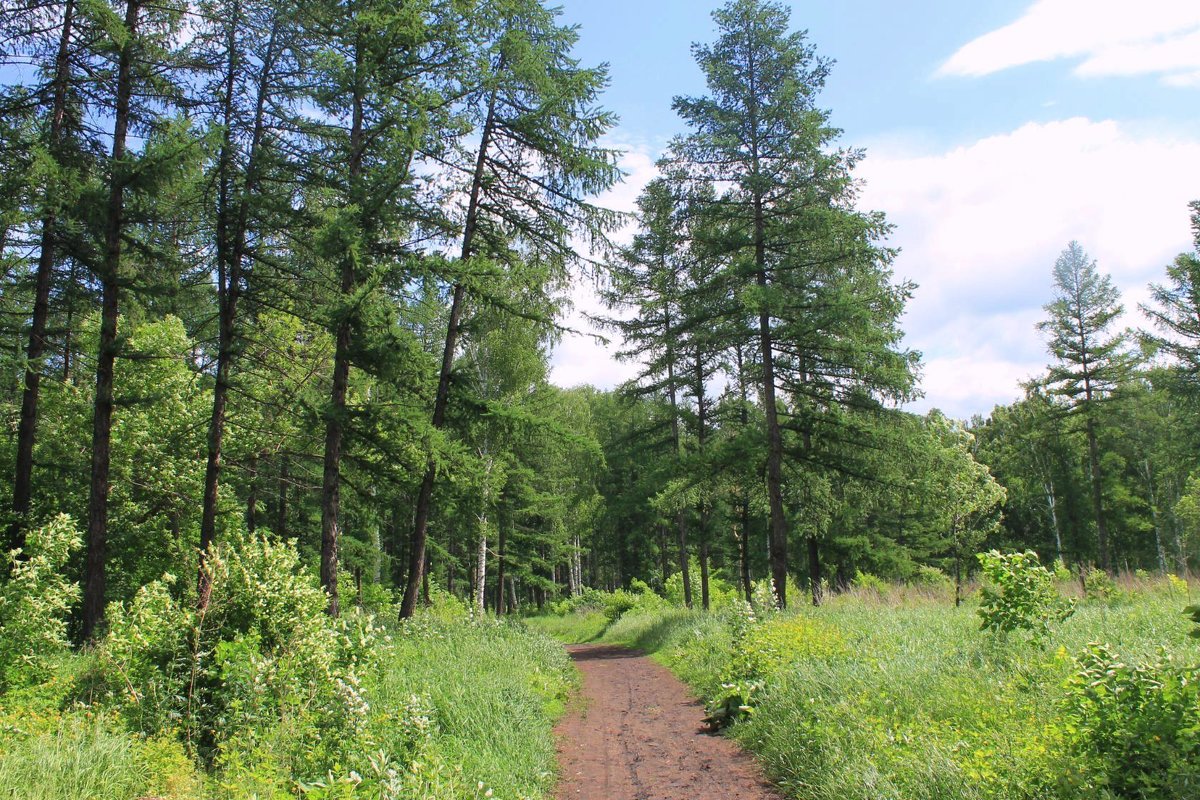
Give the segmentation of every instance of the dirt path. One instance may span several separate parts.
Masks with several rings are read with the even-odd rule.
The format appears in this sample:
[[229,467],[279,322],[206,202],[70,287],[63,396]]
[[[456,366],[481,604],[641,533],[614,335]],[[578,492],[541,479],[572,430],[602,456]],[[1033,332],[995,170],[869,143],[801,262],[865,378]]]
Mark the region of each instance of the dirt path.
[[703,707],[668,670],[634,651],[606,645],[580,645],[567,648],[584,676],[581,703],[558,724],[561,780],[557,795],[560,800],[780,800],[766,783],[755,763],[732,740],[702,732]]

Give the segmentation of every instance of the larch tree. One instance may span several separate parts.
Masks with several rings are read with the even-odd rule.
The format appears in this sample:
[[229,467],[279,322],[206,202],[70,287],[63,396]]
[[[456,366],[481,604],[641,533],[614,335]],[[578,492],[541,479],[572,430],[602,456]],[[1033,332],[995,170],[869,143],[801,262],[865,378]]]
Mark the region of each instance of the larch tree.
[[1177,373],[1192,393],[1200,390],[1200,200],[1191,204],[1192,212],[1191,219],[1194,247],[1193,251],[1180,254],[1166,269],[1169,283],[1149,285],[1153,304],[1141,304],[1141,308],[1159,333],[1144,333],[1142,337],[1176,360]]
[[[487,299],[487,282],[505,278],[517,261],[527,259],[564,265],[577,259],[571,236],[578,234],[586,239],[601,236],[615,218],[584,199],[611,186],[619,178],[614,152],[596,144],[615,119],[595,105],[607,79],[604,68],[581,68],[570,53],[578,37],[575,29],[557,24],[557,11],[545,7],[540,0],[511,0],[483,7],[473,30],[478,71],[464,86],[465,116],[475,124],[470,138],[464,137],[456,151],[430,160],[441,162],[460,191],[460,209],[453,226],[459,258],[453,263],[450,306],[431,420],[437,430],[445,426],[455,360],[469,300]],[[399,615],[404,619],[414,614],[425,568],[428,527],[438,466],[432,453],[416,497],[413,528],[408,548],[408,579]]]
[[[107,33],[95,44],[103,59],[98,102],[104,115],[111,114],[110,151],[102,192],[100,251],[93,269],[101,287],[100,331],[97,351],[83,598],[82,638],[92,640],[103,618],[105,603],[105,569],[108,529],[108,505],[114,399],[114,367],[120,347],[118,328],[122,290],[133,281],[123,252],[130,225],[126,207],[130,192],[137,191],[144,208],[159,183],[171,177],[179,161],[195,156],[199,143],[189,138],[184,126],[165,117],[164,108],[179,99],[180,70],[179,33],[186,9],[176,1],[152,5],[142,0],[128,0],[118,9],[89,4],[88,10],[99,17],[94,24]],[[147,145],[138,152],[129,147],[130,135],[145,135]]]
[[[32,492],[33,455],[38,421],[38,405],[50,310],[50,297],[55,268],[61,257],[61,219],[72,197],[78,193],[78,148],[80,104],[78,81],[80,26],[77,0],[66,0],[60,3],[20,3],[4,21],[3,39],[18,42],[18,51],[6,56],[29,61],[48,76],[45,84],[30,91],[42,111],[41,136],[34,159],[40,167],[30,172],[43,178],[38,200],[40,223],[36,245],[38,254],[34,274],[34,295],[29,329],[21,407],[17,433],[12,506],[13,515],[4,549],[23,549]],[[0,105],[7,116],[30,99],[23,92]]]
[[461,35],[469,20],[456,12],[455,3],[434,0],[403,6],[381,0],[355,0],[316,8],[316,37],[309,55],[301,59],[317,72],[312,97],[321,113],[309,121],[313,132],[309,166],[324,191],[312,193],[312,212],[319,220],[315,237],[317,260],[333,269],[328,325],[335,342],[328,400],[325,408],[321,492],[321,583],[329,597],[329,614],[339,615],[338,575],[343,454],[353,409],[348,401],[352,363],[364,366],[364,357],[371,349],[366,340],[379,328],[371,313],[388,273],[404,268],[409,237],[418,238],[421,224],[432,224],[431,201],[421,193],[422,184],[414,168],[418,152],[433,147],[451,125],[445,91],[461,63]]
[[1095,261],[1089,258],[1077,242],[1072,241],[1056,260],[1053,273],[1056,298],[1044,308],[1050,317],[1037,326],[1048,336],[1048,350],[1055,360],[1044,380],[1050,392],[1062,399],[1068,412],[1082,422],[1086,438],[1093,511],[1097,535],[1097,552],[1101,568],[1107,572],[1112,570],[1108,524],[1105,516],[1102,467],[1099,443],[1100,405],[1113,399],[1115,391],[1129,376],[1134,366],[1134,359],[1128,348],[1129,336],[1125,330],[1111,330],[1123,311],[1119,293],[1109,276],[1098,273]]
[[[294,24],[295,10],[283,3],[248,0],[210,0],[202,5],[204,19],[211,23],[203,35],[204,55],[211,73],[203,98],[212,124],[221,133],[213,168],[212,243],[217,309],[217,338],[200,533],[199,604],[208,604],[208,586],[204,562],[215,535],[228,399],[235,359],[241,348],[239,304],[248,287],[247,278],[255,246],[273,238],[262,211],[273,195],[264,189],[265,178],[272,178],[273,165],[285,161],[277,151],[290,114],[288,104],[295,73],[290,51],[297,33]],[[253,512],[246,521],[253,528]],[[287,205],[287,195],[276,204]]]
[[[897,350],[900,337],[897,321],[912,287],[892,285],[887,267],[892,254],[874,244],[888,229],[881,215],[856,211],[852,170],[861,154],[834,147],[839,131],[828,124],[828,113],[815,105],[830,67],[801,33],[789,32],[789,13],[784,6],[759,0],[734,0],[713,13],[720,33],[714,44],[694,46],[694,54],[709,84],[707,96],[675,98],[675,109],[692,130],[674,144],[676,166],[693,181],[715,186],[711,215],[720,236],[713,241],[714,256],[725,260],[730,277],[731,317],[750,316],[755,326],[739,335],[756,339],[760,367],[759,384],[763,406],[771,572],[779,605],[786,605],[789,527],[784,500],[785,428],[796,429],[806,450],[812,434],[799,414],[787,420],[789,399],[793,408],[814,396],[834,413],[841,404],[874,405],[880,399],[908,397],[914,381],[915,355]],[[813,570],[814,602],[820,578]],[[815,554],[815,542],[810,542],[810,566]]]

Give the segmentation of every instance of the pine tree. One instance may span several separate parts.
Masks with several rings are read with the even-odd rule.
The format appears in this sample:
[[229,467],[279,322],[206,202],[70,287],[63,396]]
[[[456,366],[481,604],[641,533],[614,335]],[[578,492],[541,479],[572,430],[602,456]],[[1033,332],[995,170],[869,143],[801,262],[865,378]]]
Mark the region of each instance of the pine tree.
[[[897,321],[912,287],[892,285],[887,267],[892,254],[874,244],[888,229],[881,215],[855,211],[852,170],[861,154],[832,146],[840,132],[828,125],[828,113],[815,105],[830,66],[799,33],[789,33],[787,8],[759,0],[735,0],[713,13],[720,32],[714,45],[697,45],[693,52],[708,82],[708,96],[675,98],[676,110],[693,131],[674,144],[676,167],[692,181],[723,188],[711,205],[713,255],[727,264],[731,319],[753,318],[755,328],[738,332],[744,344],[753,336],[758,349],[766,451],[766,480],[770,521],[770,563],[779,605],[786,605],[788,526],[784,504],[785,429],[790,428],[800,437],[799,457],[807,460],[817,417],[839,419],[842,406],[876,407],[880,401],[911,395],[916,356],[900,351]],[[820,579],[816,540],[809,540],[810,577],[816,602]]]
[[[457,225],[459,255],[452,274],[453,288],[432,417],[433,428],[445,426],[451,379],[469,294],[487,302],[487,281],[502,278],[514,262],[523,259],[563,265],[577,258],[570,235],[595,238],[611,225],[614,218],[583,199],[610,187],[619,177],[612,153],[595,142],[612,124],[613,116],[594,107],[606,79],[604,70],[581,68],[569,53],[577,38],[575,29],[557,25],[556,13],[537,0],[518,0],[486,8],[474,21],[480,73],[467,81],[468,116],[477,124],[478,138],[473,148],[460,146],[457,158],[444,158],[452,174],[462,178],[461,194],[466,203]],[[408,581],[400,611],[401,618],[413,615],[425,566],[427,535],[437,464],[431,456],[418,492],[409,553]],[[500,276],[486,267],[499,264]]]
[[1052,393],[1062,398],[1069,413],[1082,420],[1086,436],[1100,567],[1109,573],[1112,569],[1108,527],[1103,500],[1103,478],[1099,445],[1100,405],[1113,399],[1117,388],[1128,379],[1135,361],[1128,349],[1127,331],[1112,331],[1111,327],[1123,313],[1119,292],[1108,275],[1102,275],[1077,242],[1072,241],[1057,259],[1054,268],[1055,299],[1044,308],[1050,317],[1037,326],[1049,336],[1048,350],[1056,361],[1050,367],[1045,382]]

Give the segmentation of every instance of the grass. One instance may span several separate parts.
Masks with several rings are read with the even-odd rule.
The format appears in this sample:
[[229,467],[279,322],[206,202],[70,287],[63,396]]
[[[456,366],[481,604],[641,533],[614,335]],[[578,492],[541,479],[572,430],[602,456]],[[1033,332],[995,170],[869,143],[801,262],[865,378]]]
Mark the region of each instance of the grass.
[[549,638],[512,624],[485,624],[471,626],[425,628],[397,638],[396,653],[375,688],[376,702],[387,708],[401,707],[408,697],[424,695],[434,725],[431,746],[444,762],[455,765],[470,786],[481,782],[498,797],[540,797],[552,788],[556,767],[552,724],[561,713],[577,675],[561,646]]
[[[170,732],[150,739],[130,732],[118,716],[102,706],[71,706],[73,676],[87,670],[87,656],[66,658],[48,684],[0,696],[0,797],[4,800],[137,800],[146,796],[171,800],[219,800],[237,798],[388,798],[546,797],[553,786],[556,766],[552,727],[577,677],[560,644],[519,624],[429,616],[392,631],[388,655],[364,681],[364,695],[370,706],[367,728],[349,751],[356,756],[336,778],[280,774],[271,749],[288,744],[287,720],[259,732],[260,750],[247,750],[238,763],[221,763],[208,772],[191,759]],[[298,794],[299,781],[310,788]]]
[[[738,678],[754,679],[752,713],[733,725],[729,733],[757,755],[778,785],[791,797],[819,800],[999,800],[1050,798],[1077,800],[1117,796],[1099,760],[1082,750],[1065,708],[1066,681],[1080,669],[1075,659],[1090,642],[1108,642],[1127,663],[1148,663],[1162,650],[1184,664],[1200,664],[1200,646],[1186,635],[1191,625],[1179,611],[1190,601],[1174,587],[1148,579],[1124,585],[1110,601],[1083,600],[1074,616],[1055,627],[1049,642],[1042,648],[1017,635],[999,638],[981,631],[973,605],[956,609],[939,595],[871,591],[833,597],[821,608],[802,607],[760,622],[735,642],[733,614],[681,610],[626,614],[605,630],[602,640],[635,647],[652,654],[707,699],[719,695],[722,683]],[[1187,766],[1185,754],[1172,751],[1188,788],[1172,794],[1148,788],[1138,798],[1200,796],[1200,769]]]

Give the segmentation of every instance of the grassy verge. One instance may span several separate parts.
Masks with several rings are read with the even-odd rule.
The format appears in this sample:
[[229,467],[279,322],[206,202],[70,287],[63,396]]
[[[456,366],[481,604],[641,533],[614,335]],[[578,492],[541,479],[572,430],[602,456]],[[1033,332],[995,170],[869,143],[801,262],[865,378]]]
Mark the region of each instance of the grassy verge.
[[80,706],[77,682],[92,666],[87,655],[64,658],[49,681],[27,690],[0,695],[0,795],[11,800],[131,800],[151,796],[165,800],[256,798],[456,798],[471,797],[542,798],[553,787],[555,764],[552,724],[577,678],[559,644],[518,624],[428,616],[391,631],[385,653],[362,678],[361,695],[370,707],[356,741],[342,748],[344,763],[324,775],[283,775],[269,751],[286,750],[296,735],[293,719],[265,720],[239,744],[239,758],[202,766],[190,756],[186,745],[168,730],[154,737],[132,732],[125,718],[106,709],[103,702]]
[[[1031,644],[1018,634],[1000,637],[980,631],[976,610],[921,598],[897,599],[871,592],[834,598],[827,605],[762,616],[751,624],[735,610],[707,614],[679,609],[627,613],[606,629],[601,639],[640,648],[671,668],[702,697],[752,707],[731,726],[731,734],[758,756],[773,778],[791,797],[851,800],[872,798],[997,800],[1017,798],[1200,797],[1200,746],[1191,725],[1200,720],[1200,705],[1187,683],[1198,671],[1171,672],[1200,662],[1200,651],[1180,610],[1187,601],[1175,585],[1147,583],[1104,600],[1084,600],[1074,616],[1057,626],[1046,645]],[[1104,642],[1118,655],[1088,673],[1089,643]],[[1150,665],[1140,673],[1130,665]]]

